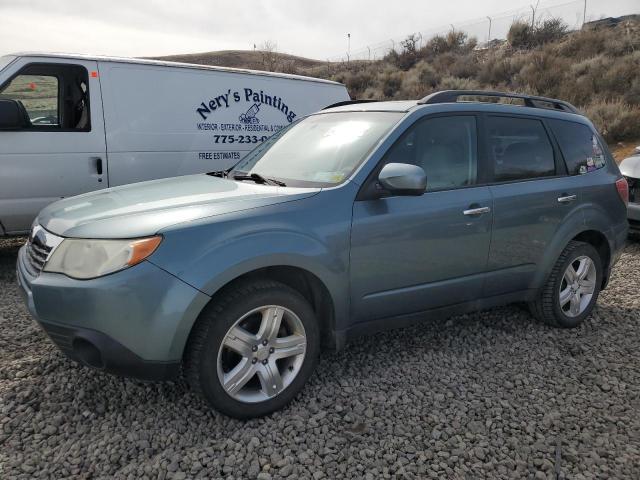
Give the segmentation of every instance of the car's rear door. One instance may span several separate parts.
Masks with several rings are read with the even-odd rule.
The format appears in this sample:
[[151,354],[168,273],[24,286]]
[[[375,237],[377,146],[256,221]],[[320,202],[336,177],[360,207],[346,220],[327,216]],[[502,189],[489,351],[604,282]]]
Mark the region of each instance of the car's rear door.
[[579,188],[570,181],[562,158],[545,119],[523,115],[500,115],[484,115],[483,121],[489,167],[492,171],[490,188],[493,198],[493,225],[488,264],[488,274],[483,296],[492,296],[531,289],[537,271],[556,233],[567,217],[576,213],[580,200]]
[[[350,270],[352,311],[356,322],[366,322],[386,317],[419,312],[436,307],[474,300],[480,296],[488,256],[492,215],[492,202],[489,187],[479,185],[476,120],[474,115],[457,114],[450,116],[430,116],[417,121],[389,150],[367,182],[376,182],[378,171],[387,163],[411,163],[423,167],[427,177],[427,192],[421,196],[395,196],[383,198],[360,198],[354,203],[352,224]],[[368,191],[366,183],[361,191]]]

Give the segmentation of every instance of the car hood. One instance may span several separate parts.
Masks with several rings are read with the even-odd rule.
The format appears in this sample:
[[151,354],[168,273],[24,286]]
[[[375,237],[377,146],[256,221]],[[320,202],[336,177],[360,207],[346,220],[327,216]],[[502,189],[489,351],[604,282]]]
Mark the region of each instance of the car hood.
[[619,168],[622,174],[627,177],[636,178],[640,178],[640,155],[635,155],[625,159],[620,163]]
[[40,225],[54,234],[66,237],[89,238],[130,238],[152,235],[169,226],[202,218],[245,210],[308,197],[320,191],[320,189],[287,188],[228,180],[203,174],[156,180],[112,188],[64,199],[50,205],[40,212],[37,220]]

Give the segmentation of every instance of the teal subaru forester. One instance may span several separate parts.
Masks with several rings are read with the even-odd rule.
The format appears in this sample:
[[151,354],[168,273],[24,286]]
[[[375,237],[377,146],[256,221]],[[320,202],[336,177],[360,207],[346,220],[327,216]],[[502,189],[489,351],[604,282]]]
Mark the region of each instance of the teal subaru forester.
[[436,316],[447,316],[513,302],[528,302],[534,316],[556,327],[575,327],[589,316],[617,261],[627,235],[628,186],[594,126],[570,104],[554,99],[485,91],[443,91],[417,101],[346,103],[301,119],[260,145],[230,170],[126,185],[59,201],[44,209],[35,221],[30,238],[18,255],[18,278],[29,309],[53,341],[72,359],[107,372],[159,380],[183,375],[213,408],[242,419],[267,414],[286,405],[303,387],[315,368],[321,348],[341,348],[351,337]]

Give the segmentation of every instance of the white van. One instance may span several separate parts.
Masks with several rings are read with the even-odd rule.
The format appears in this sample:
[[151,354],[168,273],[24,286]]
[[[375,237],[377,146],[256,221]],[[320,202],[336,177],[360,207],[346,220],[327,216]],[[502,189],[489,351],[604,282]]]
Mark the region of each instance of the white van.
[[256,71],[136,59],[52,54],[27,53],[0,57],[0,235],[27,233],[37,213],[51,201],[89,191],[145,180],[226,169],[236,163],[255,146],[300,117],[349,99],[345,86],[336,82],[300,76]]

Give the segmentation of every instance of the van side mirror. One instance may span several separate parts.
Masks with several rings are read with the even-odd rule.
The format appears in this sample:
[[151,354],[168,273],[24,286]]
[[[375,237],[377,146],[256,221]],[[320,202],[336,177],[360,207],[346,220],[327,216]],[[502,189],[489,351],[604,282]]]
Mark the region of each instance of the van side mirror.
[[19,130],[28,127],[28,125],[24,108],[18,101],[9,99],[0,99],[0,130]]
[[421,167],[415,165],[402,163],[389,163],[383,167],[378,176],[378,180],[382,187],[388,191],[393,195],[414,196],[420,196],[425,192],[427,183],[426,175],[424,171]]

